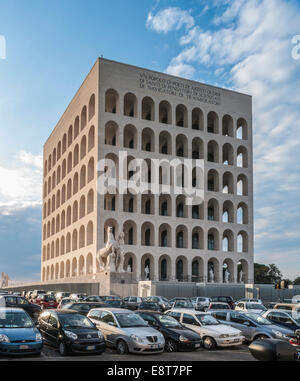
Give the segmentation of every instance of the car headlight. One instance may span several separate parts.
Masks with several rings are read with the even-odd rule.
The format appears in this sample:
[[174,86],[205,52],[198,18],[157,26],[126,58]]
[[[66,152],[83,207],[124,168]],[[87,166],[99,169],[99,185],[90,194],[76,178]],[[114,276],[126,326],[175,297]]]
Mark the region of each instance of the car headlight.
[[70,331],[66,330],[64,332],[67,337],[73,339],[73,340],[77,340],[78,336],[74,333]]
[[282,338],[287,338],[287,336],[279,331],[275,330],[272,329],[273,334],[277,337]]
[[179,341],[182,342],[187,342],[190,340],[188,339],[182,335],[179,336]]
[[130,338],[138,343],[144,343],[144,339],[139,337],[135,335],[131,335]]
[[9,343],[10,342],[9,338],[5,335],[4,334],[0,334],[0,342],[4,342]]
[[222,334],[218,337],[223,338],[227,338],[231,336],[228,334]]
[[103,339],[104,338],[103,334],[99,331],[98,332],[98,337],[99,339]]
[[36,333],[36,341],[42,341],[42,335],[40,333]]

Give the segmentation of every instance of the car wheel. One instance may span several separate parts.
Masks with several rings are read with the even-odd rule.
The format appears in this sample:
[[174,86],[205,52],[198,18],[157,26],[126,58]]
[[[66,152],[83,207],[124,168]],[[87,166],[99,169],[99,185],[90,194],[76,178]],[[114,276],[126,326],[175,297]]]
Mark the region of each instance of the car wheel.
[[60,342],[59,347],[59,351],[61,356],[66,356],[68,352],[67,349],[66,344],[64,342]]
[[203,347],[208,350],[211,350],[216,348],[216,343],[214,339],[210,337],[205,337],[203,340]]
[[128,352],[128,347],[125,341],[123,340],[119,340],[117,344],[117,350],[118,354],[122,354],[121,355],[129,353]]
[[165,348],[166,351],[169,352],[177,352],[178,350],[178,349],[177,345],[175,341],[171,339],[166,339]]

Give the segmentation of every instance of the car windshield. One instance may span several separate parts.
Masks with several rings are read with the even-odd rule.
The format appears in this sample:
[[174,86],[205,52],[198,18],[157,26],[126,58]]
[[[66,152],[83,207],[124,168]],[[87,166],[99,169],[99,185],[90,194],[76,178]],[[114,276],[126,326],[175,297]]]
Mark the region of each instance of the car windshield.
[[273,324],[265,318],[258,314],[252,313],[245,315],[248,317],[256,323],[262,325],[268,325]]
[[113,299],[109,300],[109,299],[105,301],[105,304],[115,307],[120,307],[122,303],[121,300],[115,299]]
[[229,308],[228,304],[211,304],[210,309],[229,309]]
[[169,328],[180,328],[182,327],[175,318],[172,317],[167,315],[158,315],[157,317],[158,319],[164,327]]
[[194,308],[193,304],[189,301],[176,301],[174,305],[174,307],[179,308],[183,308],[194,309]]
[[203,314],[201,315],[196,315],[196,317],[201,324],[202,325],[206,326],[211,325],[216,325],[220,324],[217,319],[216,319],[212,316],[207,314]]
[[147,327],[147,323],[138,315],[134,313],[115,313],[115,316],[121,328],[138,327]]
[[11,312],[1,311],[0,314],[0,328],[30,328],[34,327],[34,325],[32,321],[28,315],[26,313],[22,312]]
[[286,311],[284,311],[288,314],[299,324],[300,324],[300,314],[299,310],[296,311],[288,310]]
[[168,303],[168,299],[164,297],[161,297],[161,298],[164,302]]
[[68,314],[60,315],[60,320],[62,325],[64,329],[73,328],[88,328],[92,329],[95,328],[94,324],[86,317],[82,315],[75,313],[73,314]]
[[256,309],[264,311],[268,310],[266,308],[266,306],[265,308],[262,304],[256,303],[246,303],[246,308],[249,309]]

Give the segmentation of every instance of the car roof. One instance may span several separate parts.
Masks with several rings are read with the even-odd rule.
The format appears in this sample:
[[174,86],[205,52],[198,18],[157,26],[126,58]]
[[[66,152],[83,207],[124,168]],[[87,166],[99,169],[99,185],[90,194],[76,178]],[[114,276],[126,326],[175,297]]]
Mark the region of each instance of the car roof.
[[122,309],[114,307],[100,307],[98,308],[94,308],[91,310],[95,310],[108,311],[114,313],[132,313],[134,312],[128,309]]
[[15,307],[0,307],[0,312],[23,312],[27,313],[26,312],[24,309]]
[[138,312],[146,313],[154,315],[164,315],[163,313],[159,311],[147,310],[138,310],[135,312],[139,313]]
[[205,313],[197,311],[193,309],[186,309],[182,308],[178,309],[175,308],[175,309],[168,310],[167,312],[172,312],[187,313],[201,314],[205,314]]

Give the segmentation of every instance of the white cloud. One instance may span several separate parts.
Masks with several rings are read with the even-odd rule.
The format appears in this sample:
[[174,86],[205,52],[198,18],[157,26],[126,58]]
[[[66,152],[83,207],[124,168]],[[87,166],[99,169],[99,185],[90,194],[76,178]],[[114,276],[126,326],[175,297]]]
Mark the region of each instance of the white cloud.
[[159,33],[167,33],[173,30],[180,30],[183,26],[188,29],[194,26],[194,19],[188,11],[184,11],[177,7],[170,7],[163,10],[161,10],[154,15],[150,12],[149,12],[146,23],[146,27]]
[[195,71],[194,67],[190,65],[182,63],[171,62],[167,69],[166,68],[166,73],[176,76],[184,77],[187,78],[191,78],[193,75]]
[[[300,219],[299,214],[300,166],[300,111],[299,107],[300,97],[300,61],[294,60],[291,55],[292,47],[291,40],[293,36],[299,34],[300,10],[295,2],[280,0],[237,0],[231,1],[223,0],[212,4],[215,8],[214,28],[203,30],[197,25],[190,28],[179,38],[178,43],[182,48],[178,55],[172,58],[167,71],[173,68],[179,72],[186,67],[190,76],[193,72],[192,67],[198,71],[209,70],[216,75],[224,73],[219,79],[224,79],[223,86],[253,95],[253,114],[255,210],[255,257],[257,261],[271,260],[274,252],[282,264],[290,254],[290,261],[295,261],[299,246]],[[292,271],[292,262],[285,266],[285,271]],[[285,259],[280,260],[280,253]]]
[[0,177],[2,180],[0,183],[0,214],[10,214],[17,210],[33,206],[41,205],[42,187],[42,159],[40,154],[36,156],[24,151],[21,151],[18,156],[15,162],[12,166],[5,166],[0,163]]

